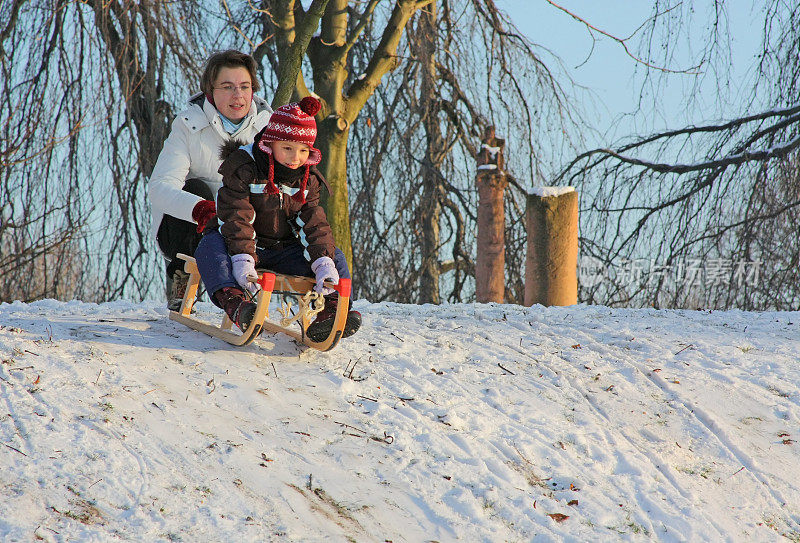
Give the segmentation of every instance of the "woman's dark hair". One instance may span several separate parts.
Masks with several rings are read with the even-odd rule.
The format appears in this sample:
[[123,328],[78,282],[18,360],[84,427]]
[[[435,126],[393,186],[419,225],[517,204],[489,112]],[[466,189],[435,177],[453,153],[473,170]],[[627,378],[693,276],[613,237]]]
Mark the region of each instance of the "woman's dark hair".
[[261,88],[257,76],[257,68],[256,63],[252,56],[235,50],[225,50],[211,55],[207,61],[202,75],[200,81],[200,89],[205,94],[210,96],[213,92],[213,84],[222,68],[236,68],[241,67],[246,68],[250,75],[253,92],[256,92]]

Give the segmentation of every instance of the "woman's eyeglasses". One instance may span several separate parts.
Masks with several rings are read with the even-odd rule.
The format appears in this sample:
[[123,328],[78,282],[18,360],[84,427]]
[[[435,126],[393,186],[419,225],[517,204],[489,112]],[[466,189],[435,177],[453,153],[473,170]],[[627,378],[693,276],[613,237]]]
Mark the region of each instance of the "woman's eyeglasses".
[[227,94],[234,94],[238,89],[243,94],[247,94],[252,92],[252,85],[248,83],[237,86],[232,84],[224,84],[218,87],[213,88]]

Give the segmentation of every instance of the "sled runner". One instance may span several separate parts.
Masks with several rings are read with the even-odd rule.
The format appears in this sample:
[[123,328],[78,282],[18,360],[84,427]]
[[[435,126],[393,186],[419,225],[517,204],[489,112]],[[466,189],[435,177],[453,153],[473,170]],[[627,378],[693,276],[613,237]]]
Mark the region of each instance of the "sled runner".
[[[193,317],[191,311],[196,299],[200,277],[195,258],[179,253],[177,257],[185,261],[184,269],[189,275],[188,285],[179,311],[170,311],[170,319],[234,345],[246,345],[253,341],[263,330],[284,333],[303,344],[322,351],[327,351],[335,347],[343,333],[347,318],[351,288],[351,279],[340,278],[338,285],[326,282],[325,286],[332,288],[339,293],[339,302],[330,334],[325,340],[314,341],[306,335],[306,331],[314,316],[324,308],[324,297],[312,290],[316,282],[311,278],[279,274],[266,270],[260,270],[258,282],[261,287],[254,300],[257,305],[256,313],[247,329],[240,333],[235,330],[229,317],[225,314],[219,326],[211,325]],[[279,318],[271,320],[269,313],[270,302],[273,294],[281,294],[284,300],[277,312],[281,314]],[[296,301],[298,306],[296,312],[292,313],[292,298]],[[300,325],[300,331],[290,327],[296,322]]]

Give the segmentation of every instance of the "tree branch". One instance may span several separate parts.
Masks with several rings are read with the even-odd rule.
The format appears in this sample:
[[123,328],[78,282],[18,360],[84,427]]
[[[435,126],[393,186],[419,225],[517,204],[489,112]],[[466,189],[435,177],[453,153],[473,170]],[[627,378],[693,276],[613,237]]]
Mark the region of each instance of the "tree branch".
[[353,122],[369,97],[378,86],[383,75],[394,69],[396,65],[395,54],[401,37],[409,20],[417,10],[431,3],[434,0],[398,0],[387,23],[380,41],[371,58],[363,77],[356,80],[351,86],[348,92],[346,114],[348,123]]
[[[642,64],[650,68],[667,73],[671,73],[690,74],[695,75],[701,73],[697,70],[703,65],[702,61],[699,65],[690,68],[677,70],[655,65],[633,54],[629,49],[626,42],[634,35],[638,32],[638,28],[629,38],[619,38],[607,32],[596,27],[581,17],[551,0],[544,0],[550,4],[586,26],[590,33],[593,31],[597,32],[615,41],[620,44],[627,55],[638,63]],[[663,13],[666,13],[678,6],[674,6]],[[655,16],[656,17],[664,14],[662,13]]]
[[800,135],[785,144],[755,151],[744,151],[717,159],[693,164],[677,164],[657,163],[623,155],[611,149],[596,149],[581,155],[586,157],[596,154],[604,154],[615,158],[623,162],[644,167],[644,168],[661,173],[673,173],[680,174],[718,168],[724,169],[729,166],[741,164],[752,161],[761,161],[776,158],[782,158],[786,156],[793,150],[800,147]]
[[318,26],[329,0],[314,0],[302,20],[301,26],[295,29],[295,36],[290,48],[283,56],[279,66],[278,85],[271,104],[273,109],[288,103],[294,90],[297,86],[302,61],[311,39]]
[[380,0],[370,0],[370,2],[364,10],[357,24],[353,29],[344,47],[344,54],[347,54],[357,41],[359,37],[368,23],[376,7]]

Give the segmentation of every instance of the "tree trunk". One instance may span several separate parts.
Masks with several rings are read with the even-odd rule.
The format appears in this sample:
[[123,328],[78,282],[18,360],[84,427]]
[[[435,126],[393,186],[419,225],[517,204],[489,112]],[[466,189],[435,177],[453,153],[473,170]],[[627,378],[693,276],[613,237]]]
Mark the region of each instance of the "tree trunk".
[[547,306],[563,306],[577,304],[578,212],[578,199],[577,192],[558,186],[553,193],[547,193],[548,188],[542,189],[539,194],[528,195],[527,210],[527,225],[528,235],[526,268],[525,305],[541,304]]
[[343,251],[353,274],[352,247],[350,233],[349,202],[347,180],[347,166],[346,162],[347,142],[349,133],[348,129],[340,130],[335,119],[328,118],[319,123],[318,136],[315,144],[321,151],[323,158],[320,169],[330,186],[331,192],[329,196],[323,198],[328,220],[332,228],[336,246]]
[[294,13],[294,2],[278,3],[282,8],[277,9],[274,18],[277,26],[281,27],[283,31],[278,33],[280,44],[278,49],[279,59],[278,85],[275,91],[271,105],[275,109],[290,102],[293,96],[297,94],[297,88],[303,84],[298,81],[303,58],[308,48],[312,35],[317,28],[329,0],[314,0],[299,24],[295,22]]
[[358,116],[367,100],[380,83],[382,76],[396,67],[397,62],[395,56],[398,44],[408,21],[415,11],[424,7],[433,0],[397,0],[380,41],[375,50],[363,76],[356,79],[345,92],[345,87],[348,77],[347,61],[350,49],[357,40],[377,4],[377,0],[370,0],[359,22],[351,28],[348,24],[348,0],[329,0],[322,21],[319,36],[312,39],[308,51],[313,73],[314,91],[321,99],[322,107],[317,116],[318,125],[317,144],[322,153],[321,172],[331,186],[331,195],[323,201],[337,246],[343,251],[353,272],[346,157],[349,128]]
[[346,155],[349,124],[344,119],[345,107],[343,90],[347,77],[347,53],[344,49],[347,25],[347,0],[330,0],[323,16],[319,36],[312,39],[308,52],[312,67],[315,93],[321,98],[321,109],[317,116],[318,133],[315,146],[322,152],[322,161],[318,167],[330,186],[331,192],[322,198],[337,247],[343,251],[353,274],[352,248],[350,236],[349,203],[347,188],[347,172]]
[[503,167],[503,149],[505,141],[494,136],[494,128],[490,127],[486,132],[478,159],[478,170],[477,181],[479,196],[477,224],[478,231],[477,240],[477,255],[475,275],[476,287],[476,300],[480,303],[492,302],[503,303],[505,291],[505,230],[504,193],[508,183]]
[[437,89],[436,58],[436,38],[438,34],[436,26],[437,11],[435,2],[425,11],[420,14],[413,45],[420,67],[420,102],[424,108],[423,121],[426,137],[425,155],[421,169],[423,188],[419,211],[419,226],[422,230],[421,251],[422,260],[420,274],[419,303],[441,303],[439,290],[440,268],[439,250],[440,246],[440,218],[442,209],[441,200],[442,191],[438,167],[441,163],[443,151],[445,147],[438,118],[439,109]]

